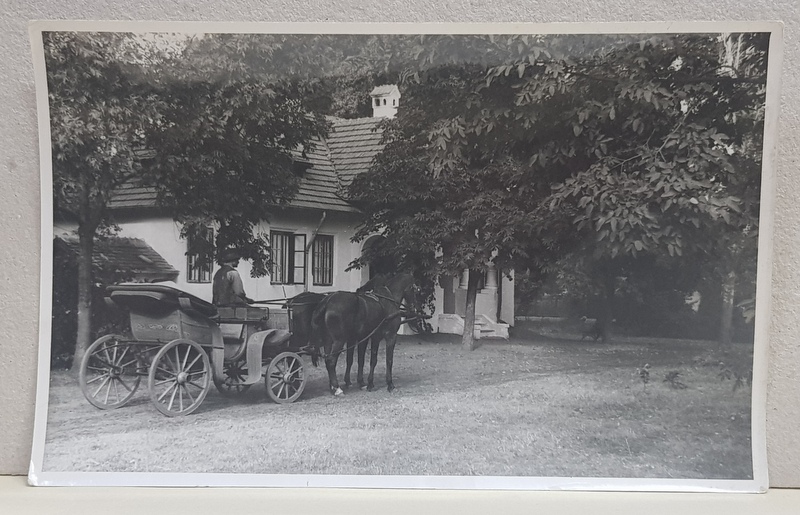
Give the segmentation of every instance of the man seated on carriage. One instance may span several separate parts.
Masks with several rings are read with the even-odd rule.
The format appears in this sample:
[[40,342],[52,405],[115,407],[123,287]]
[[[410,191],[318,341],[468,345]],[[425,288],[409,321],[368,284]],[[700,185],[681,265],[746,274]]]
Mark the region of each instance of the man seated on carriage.
[[219,261],[222,266],[215,274],[213,279],[212,294],[212,303],[217,306],[246,306],[254,301],[245,295],[242,279],[237,269],[240,257],[238,252],[234,249],[228,249],[221,253]]
[[212,302],[218,309],[219,325],[225,344],[225,360],[240,359],[245,351],[247,339],[251,333],[264,329],[262,323],[246,322],[250,320],[263,320],[263,314],[259,308],[250,308],[249,304],[255,302],[245,294],[242,280],[237,268],[240,258],[239,252],[234,249],[227,249],[220,254],[219,261],[222,266],[214,275],[212,289]]

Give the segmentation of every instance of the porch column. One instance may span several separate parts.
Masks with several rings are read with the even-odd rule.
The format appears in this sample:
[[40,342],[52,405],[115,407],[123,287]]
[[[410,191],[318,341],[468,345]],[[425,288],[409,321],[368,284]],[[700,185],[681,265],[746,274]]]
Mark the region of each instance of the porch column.
[[487,269],[486,276],[486,280],[484,288],[490,290],[498,290],[497,270],[494,264],[490,262]]
[[457,289],[454,293],[455,309],[454,313],[462,317],[465,316],[466,300],[466,296],[469,274],[469,270],[463,270],[460,275]]
[[464,269],[460,275],[459,285],[458,288],[461,289],[466,290],[468,286],[469,272],[469,270]]

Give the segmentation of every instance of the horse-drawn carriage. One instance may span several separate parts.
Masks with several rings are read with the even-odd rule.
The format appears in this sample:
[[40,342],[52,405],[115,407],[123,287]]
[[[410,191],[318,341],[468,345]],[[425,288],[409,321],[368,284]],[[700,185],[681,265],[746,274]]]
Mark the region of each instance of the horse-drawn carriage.
[[187,415],[198,408],[214,384],[221,393],[231,395],[243,392],[264,377],[268,396],[276,403],[289,403],[299,399],[305,387],[306,375],[302,355],[307,353],[306,343],[292,337],[292,311],[288,308],[288,319],[283,328],[270,327],[269,309],[256,307],[218,307],[190,294],[166,285],[150,284],[127,284],[108,287],[107,301],[130,312],[131,337],[113,334],[101,337],[90,346],[83,358],[79,375],[80,388],[90,404],[102,409],[113,409],[127,404],[135,394],[142,380],[146,378],[151,401],[160,412],[168,416]]
[[[303,355],[310,355],[315,365],[318,357],[324,357],[332,393],[342,394],[336,374],[338,355],[347,351],[345,386],[349,386],[354,350],[358,349],[358,384],[372,389],[379,341],[386,340],[386,377],[388,390],[392,391],[392,363],[397,331],[402,323],[419,317],[401,304],[413,305],[412,295],[413,277],[408,274],[399,274],[386,280],[380,280],[369,294],[344,292],[325,294],[307,292],[281,302],[286,308],[286,324],[270,324],[269,308],[249,307],[217,307],[197,297],[167,285],[151,284],[127,284],[108,287],[106,301],[130,312],[131,337],[112,334],[101,337],[90,346],[83,358],[79,376],[80,388],[89,402],[100,409],[112,409],[128,404],[145,376],[151,401],[160,412],[168,416],[186,415],[196,410],[205,398],[213,383],[223,395],[241,394],[264,377],[268,396],[277,403],[295,402],[305,390],[306,376]],[[366,346],[372,342],[368,382],[364,383],[363,374]]]

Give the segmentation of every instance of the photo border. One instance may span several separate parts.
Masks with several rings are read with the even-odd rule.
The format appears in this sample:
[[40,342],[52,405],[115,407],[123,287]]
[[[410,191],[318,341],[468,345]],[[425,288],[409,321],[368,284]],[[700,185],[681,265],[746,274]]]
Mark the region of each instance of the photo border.
[[[33,58],[39,136],[41,203],[41,266],[38,364],[33,442],[28,482],[37,486],[176,486],[356,488],[608,491],[667,492],[765,492],[769,487],[766,445],[766,413],[767,369],[772,277],[776,159],[780,100],[780,79],[783,57],[783,23],[773,21],[689,22],[441,23],[322,23],[204,22],[51,20],[30,22],[29,29]],[[494,476],[390,476],[182,473],[46,472],[43,466],[49,397],[53,262],[53,232],[52,163],[49,106],[42,34],[47,31],[105,32],[180,32],[278,34],[608,34],[770,32],[765,103],[756,293],[755,329],[751,402],[751,451],[754,478],[745,480]]]

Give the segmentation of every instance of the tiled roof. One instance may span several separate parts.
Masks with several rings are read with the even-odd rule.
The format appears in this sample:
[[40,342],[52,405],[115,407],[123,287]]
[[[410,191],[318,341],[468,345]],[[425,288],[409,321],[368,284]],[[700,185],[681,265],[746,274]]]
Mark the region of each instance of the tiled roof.
[[367,171],[376,155],[384,148],[381,143],[382,132],[379,128],[380,123],[385,120],[381,118],[370,118],[348,119],[334,118],[332,131],[328,138],[328,146],[334,166],[341,181],[342,187],[347,187],[355,176]]
[[110,209],[118,209],[144,207],[152,207],[156,206],[156,193],[153,188],[143,187],[135,183],[126,183],[116,190],[110,200],[109,205]]
[[371,91],[370,95],[377,96],[389,95],[395,92],[399,94],[399,91],[396,85],[390,85],[385,85],[377,86]]
[[[142,239],[111,237],[106,239],[95,241],[95,245],[92,260],[95,267],[111,268],[122,273],[129,274],[136,278],[152,281],[175,280],[180,273]],[[77,255],[80,249],[79,239],[74,236],[63,236],[56,238],[71,251]]]
[[[301,157],[301,152],[295,152],[295,158],[310,165],[301,178],[298,192],[288,205],[292,207],[341,211],[357,211],[354,207],[342,199],[341,195],[354,176],[367,171],[375,156],[382,149],[381,140],[381,132],[378,127],[383,118],[344,119],[331,117],[332,128],[326,141],[316,140],[315,144],[306,149],[306,158]],[[156,207],[156,194],[154,189],[133,184],[127,184],[117,190],[109,205],[113,209]]]
[[312,165],[305,170],[301,179],[298,191],[289,204],[293,207],[325,209],[337,211],[355,211],[355,209],[338,195],[340,182],[332,161],[329,148],[325,141],[317,140],[310,148],[306,148],[306,155],[303,159],[298,151],[295,158]]

